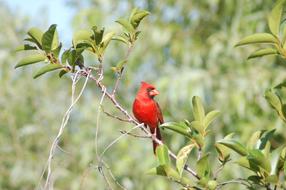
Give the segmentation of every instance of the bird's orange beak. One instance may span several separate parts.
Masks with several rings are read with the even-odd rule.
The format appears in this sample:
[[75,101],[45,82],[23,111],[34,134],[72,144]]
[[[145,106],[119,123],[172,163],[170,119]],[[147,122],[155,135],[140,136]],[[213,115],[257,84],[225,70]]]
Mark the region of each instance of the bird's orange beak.
[[152,90],[149,92],[150,96],[155,96],[159,94],[159,90],[158,92],[155,88],[154,90]]

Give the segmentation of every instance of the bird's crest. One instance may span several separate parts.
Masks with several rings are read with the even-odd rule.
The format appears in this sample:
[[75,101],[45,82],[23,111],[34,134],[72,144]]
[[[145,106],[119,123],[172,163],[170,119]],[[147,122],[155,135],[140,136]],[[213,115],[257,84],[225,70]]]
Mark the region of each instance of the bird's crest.
[[155,90],[155,87],[154,86],[150,84],[145,82],[146,81],[142,81],[141,83],[141,87],[146,88],[154,88]]

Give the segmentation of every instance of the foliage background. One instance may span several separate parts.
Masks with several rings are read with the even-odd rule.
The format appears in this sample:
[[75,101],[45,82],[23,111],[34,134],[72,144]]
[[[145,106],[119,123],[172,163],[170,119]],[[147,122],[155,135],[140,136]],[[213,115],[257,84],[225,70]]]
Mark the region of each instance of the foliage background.
[[[267,103],[263,96],[264,91],[284,79],[283,72],[285,63],[271,56],[247,61],[246,58],[255,47],[234,48],[234,44],[247,35],[268,30],[266,24],[266,16],[274,2],[270,0],[245,0],[237,1],[215,0],[203,1],[147,0],[143,1],[129,0],[114,1],[110,0],[70,0],[62,2],[73,10],[73,21],[67,24],[72,30],[89,28],[95,24],[111,30],[120,26],[114,22],[117,18],[127,16],[133,7],[140,7],[153,13],[141,25],[142,33],[135,46],[118,92],[118,98],[129,111],[139,83],[143,80],[153,83],[161,93],[157,99],[161,106],[166,121],[178,121],[191,117],[191,98],[195,95],[201,96],[208,110],[216,108],[222,112],[221,116],[212,127],[212,132],[208,147],[212,155],[216,155],[211,143],[233,131],[245,143],[255,130],[278,128],[272,146],[276,142],[283,143],[285,139],[284,126]],[[0,2],[0,87],[0,189],[35,189],[39,182],[41,174],[46,162],[51,143],[56,134],[64,113],[70,103],[71,81],[67,76],[59,80],[56,75],[50,74],[37,80],[32,79],[33,68],[14,70],[14,66],[22,56],[11,51],[25,38],[25,33],[30,26],[39,25],[45,30],[48,26],[48,20],[43,11],[42,20],[12,11],[4,0]],[[107,186],[96,168],[94,146],[96,118],[99,96],[99,92],[91,81],[83,96],[73,112],[60,144],[65,152],[59,150],[53,160],[55,189],[79,189],[84,179],[82,189],[103,189]],[[126,137],[114,145],[106,154],[105,158],[117,180],[128,189],[167,189],[174,189],[178,186],[163,178],[145,175],[144,172],[156,165],[150,140]],[[109,118],[102,114],[100,122],[99,146],[102,150],[114,139],[120,135],[120,130],[130,129],[130,125]],[[104,80],[111,88],[115,77],[110,68],[124,55],[124,48],[117,42],[113,42],[108,49],[104,67],[107,73]],[[185,141],[181,136],[172,134],[168,131],[163,131],[164,140],[175,153]],[[222,178],[227,179],[235,176],[240,177],[244,171],[233,165],[228,165]],[[114,112],[113,108],[105,102],[105,109]],[[59,36],[66,39],[64,30]],[[90,58],[89,63],[93,65],[96,61]],[[39,12],[39,10],[32,10],[32,3],[30,11]],[[192,158],[188,161],[192,166]],[[237,185],[232,189],[240,189]],[[71,44],[68,39],[65,44]],[[113,188],[119,189],[118,185]]]

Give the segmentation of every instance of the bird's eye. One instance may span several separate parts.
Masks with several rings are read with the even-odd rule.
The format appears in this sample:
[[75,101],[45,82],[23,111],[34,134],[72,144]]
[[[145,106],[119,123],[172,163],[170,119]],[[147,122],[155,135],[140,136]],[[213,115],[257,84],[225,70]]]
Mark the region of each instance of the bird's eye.
[[148,93],[149,92],[155,89],[151,87],[149,88],[147,88]]

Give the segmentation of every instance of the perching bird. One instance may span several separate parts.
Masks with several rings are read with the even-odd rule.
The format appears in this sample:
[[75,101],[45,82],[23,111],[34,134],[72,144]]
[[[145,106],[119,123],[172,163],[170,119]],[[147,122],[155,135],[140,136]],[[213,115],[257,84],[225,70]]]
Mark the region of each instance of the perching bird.
[[[155,89],[155,87],[154,86],[145,82],[141,82],[141,86],[137,94],[133,104],[133,113],[135,117],[140,123],[144,123],[145,127],[147,126],[150,128],[150,132],[156,135],[157,139],[162,140],[162,139],[159,128],[159,124],[160,124],[164,123],[163,116],[160,108],[158,103],[154,100],[154,97],[160,93]],[[156,148],[159,144],[154,141],[153,142],[153,147],[154,155],[156,152]]]

